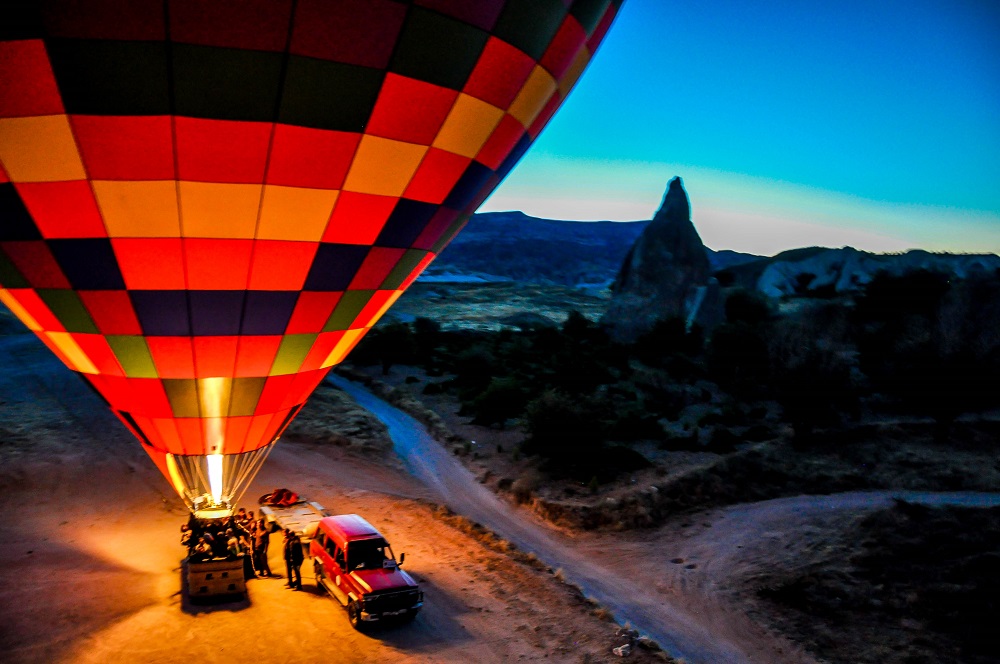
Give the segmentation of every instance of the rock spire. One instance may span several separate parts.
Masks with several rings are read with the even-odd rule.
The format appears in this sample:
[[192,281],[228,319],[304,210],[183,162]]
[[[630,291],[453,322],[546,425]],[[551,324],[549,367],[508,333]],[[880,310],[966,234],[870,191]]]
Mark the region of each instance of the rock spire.
[[690,324],[695,318],[709,288],[711,269],[704,244],[691,221],[690,205],[680,177],[674,177],[670,182],[659,210],[627,255],[612,287],[613,297],[602,323],[614,339],[621,342],[630,342],[652,329],[657,322],[672,317],[682,317]]

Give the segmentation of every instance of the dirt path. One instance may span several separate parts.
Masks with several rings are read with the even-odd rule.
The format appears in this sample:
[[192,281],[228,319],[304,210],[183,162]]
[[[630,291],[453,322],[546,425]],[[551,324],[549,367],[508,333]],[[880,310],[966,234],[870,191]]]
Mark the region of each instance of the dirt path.
[[671,654],[692,663],[785,662],[809,662],[809,658],[781,639],[767,635],[748,620],[738,620],[738,614],[716,621],[717,612],[707,611],[706,598],[694,607],[663,594],[659,573],[651,577],[628,573],[633,567],[619,565],[617,550],[595,557],[593,547],[555,531],[526,510],[515,508],[478,483],[472,474],[429,436],[422,425],[362,387],[338,376],[331,376],[330,380],[385,423],[400,455],[411,472],[457,512],[483,524],[527,551],[533,552],[554,568],[562,569],[565,576],[613,612],[618,620],[628,620],[654,639]]
[[545,561],[615,613],[617,620],[628,620],[661,644],[671,654],[688,662],[810,662],[815,661],[796,645],[761,628],[731,597],[742,581],[779,566],[794,567],[809,549],[828,546],[831,538],[858,515],[890,505],[894,497],[931,504],[1000,505],[1000,494],[885,492],[858,492],[826,496],[803,496],[730,507],[691,517],[691,522],[672,523],[657,531],[619,535],[585,534],[572,537],[540,521],[533,513],[499,499],[429,435],[422,425],[362,387],[335,375],[329,379],[386,424],[399,454],[410,471],[456,511],[479,522]]

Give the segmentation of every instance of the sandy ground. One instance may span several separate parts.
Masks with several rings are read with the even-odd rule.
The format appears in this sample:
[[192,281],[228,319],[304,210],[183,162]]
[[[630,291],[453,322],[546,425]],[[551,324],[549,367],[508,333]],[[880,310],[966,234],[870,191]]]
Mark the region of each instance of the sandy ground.
[[[0,337],[0,604],[0,661],[14,662],[229,662],[245,656],[259,662],[408,662],[613,661],[614,625],[594,615],[593,608],[549,573],[511,560],[435,517],[424,488],[394,466],[352,456],[340,448],[281,443],[247,494],[254,497],[276,486],[291,486],[337,512],[360,512],[383,530],[425,592],[425,609],[412,624],[362,634],[352,630],[339,603],[317,592],[306,562],[304,592],[287,591],[281,579],[249,580],[246,601],[202,607],[189,605],[181,593],[179,527],[187,518],[183,507],[136,442],[78,379],[65,371],[31,335],[18,335]],[[271,568],[284,571],[277,548],[272,549]],[[652,656],[642,652],[631,659],[648,662]]]

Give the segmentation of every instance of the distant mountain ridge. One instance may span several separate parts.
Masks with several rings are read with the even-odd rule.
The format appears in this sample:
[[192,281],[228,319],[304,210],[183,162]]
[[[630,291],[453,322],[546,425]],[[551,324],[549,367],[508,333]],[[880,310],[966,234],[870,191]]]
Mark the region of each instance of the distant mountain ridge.
[[[626,256],[650,221],[596,222],[552,220],[533,217],[518,211],[475,214],[463,230],[421,276],[419,281],[465,283],[511,281],[538,284],[552,284],[597,290],[608,288],[616,277]],[[851,248],[804,247],[785,251],[770,258],[727,250],[706,250],[712,270],[725,281],[761,292],[771,297],[820,291],[844,292],[861,288],[879,269],[897,274],[918,269],[946,272],[961,278],[977,272],[1000,269],[1000,256],[993,254],[944,254],[915,250],[900,254],[876,254]]]
[[[650,222],[646,220],[621,222],[605,221],[566,221],[535,218],[518,211],[481,213],[474,215],[466,226],[419,279],[423,282],[443,281],[463,283],[476,282],[516,281],[602,289],[610,286],[629,250]],[[761,258],[757,256],[730,251],[715,252],[708,250],[713,270]]]

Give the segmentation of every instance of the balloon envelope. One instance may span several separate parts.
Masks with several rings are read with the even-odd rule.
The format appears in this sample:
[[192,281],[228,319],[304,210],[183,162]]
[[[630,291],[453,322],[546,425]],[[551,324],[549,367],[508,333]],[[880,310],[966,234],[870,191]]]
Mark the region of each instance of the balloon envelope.
[[0,11],[0,299],[70,368],[83,375],[139,440],[191,506],[228,503],[331,367],[344,357],[448,242],[524,153],[579,77],[618,9],[621,0],[239,0],[64,0]]

